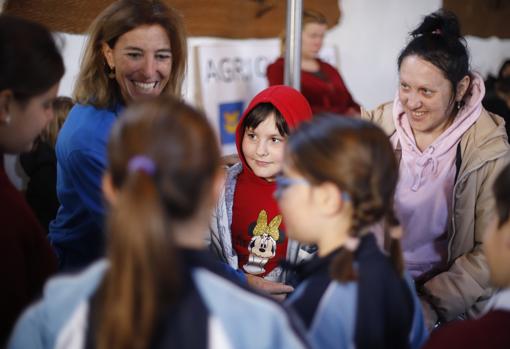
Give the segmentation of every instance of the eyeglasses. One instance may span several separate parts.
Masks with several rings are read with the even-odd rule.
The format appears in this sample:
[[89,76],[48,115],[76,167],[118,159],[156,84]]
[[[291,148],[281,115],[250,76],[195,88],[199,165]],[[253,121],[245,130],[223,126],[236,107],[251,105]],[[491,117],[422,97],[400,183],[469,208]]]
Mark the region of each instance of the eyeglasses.
[[289,187],[293,185],[300,184],[302,184],[310,186],[310,184],[306,179],[302,178],[292,178],[286,177],[282,175],[280,175],[275,178],[276,188],[276,189],[273,195],[276,200],[278,200],[282,197],[283,191],[284,191]]
[[[280,175],[275,178],[276,187],[275,191],[273,195],[276,200],[279,200],[282,196],[284,191],[289,187],[293,185],[300,184],[311,186],[310,182],[303,178],[291,178],[281,175]],[[342,190],[341,198],[345,201],[350,201],[351,199],[350,194]]]

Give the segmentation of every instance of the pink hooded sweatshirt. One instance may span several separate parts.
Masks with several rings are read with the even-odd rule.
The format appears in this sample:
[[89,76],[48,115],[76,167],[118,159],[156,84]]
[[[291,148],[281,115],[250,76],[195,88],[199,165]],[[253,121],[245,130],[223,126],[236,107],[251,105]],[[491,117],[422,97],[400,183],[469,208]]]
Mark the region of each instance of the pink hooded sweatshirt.
[[403,243],[404,258],[407,267],[413,277],[417,277],[430,270],[442,267],[447,258],[447,236],[448,220],[452,204],[452,199],[456,170],[455,164],[457,147],[463,134],[476,122],[480,115],[482,108],[481,102],[485,93],[484,83],[480,75],[474,74],[466,104],[459,111],[452,124],[429,146],[422,152],[417,146],[407,117],[397,96],[393,105],[393,115],[396,132],[390,139],[395,149],[399,142],[402,149],[402,157],[400,163],[400,179],[396,189],[395,202],[396,211],[405,232]]

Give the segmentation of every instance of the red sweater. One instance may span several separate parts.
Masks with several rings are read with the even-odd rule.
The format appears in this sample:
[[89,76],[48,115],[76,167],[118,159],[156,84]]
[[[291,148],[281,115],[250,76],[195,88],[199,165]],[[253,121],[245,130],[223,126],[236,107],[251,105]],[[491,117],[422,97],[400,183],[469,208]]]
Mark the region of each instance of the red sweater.
[[23,197],[16,188],[12,185],[5,172],[3,164],[3,155],[0,154],[0,256],[1,260],[0,265],[0,347],[7,338],[15,321],[25,307],[38,297],[47,278],[56,271],[57,261],[43,230]]
[[506,349],[510,348],[510,312],[502,310],[492,310],[479,319],[473,320],[457,321],[443,326],[435,331],[433,331],[429,340],[422,349],[483,349],[487,348],[494,349]]
[[271,103],[283,116],[290,130],[294,129],[301,123],[311,119],[312,115],[310,107],[303,95],[294,89],[287,86],[272,86],[262,91],[254,97],[244,112],[238,124],[236,131],[236,142],[238,153],[244,168],[237,179],[232,210],[233,214],[231,227],[233,247],[238,257],[239,267],[243,272],[264,277],[276,268],[280,262],[286,258],[288,242],[284,223],[277,203],[273,196],[275,184],[257,176],[251,169],[245,160],[242,150],[242,141],[244,134],[242,123],[245,117],[260,103]]
[[[307,99],[312,109],[313,114],[317,114],[323,112],[330,112],[340,114],[345,114],[349,108],[353,108],[359,113],[361,108],[353,99],[339,73],[334,67],[327,63],[317,59],[320,66],[319,72],[315,73],[301,71],[301,92]],[[280,58],[267,67],[267,77],[270,85],[275,85],[282,84],[284,79],[284,59]]]

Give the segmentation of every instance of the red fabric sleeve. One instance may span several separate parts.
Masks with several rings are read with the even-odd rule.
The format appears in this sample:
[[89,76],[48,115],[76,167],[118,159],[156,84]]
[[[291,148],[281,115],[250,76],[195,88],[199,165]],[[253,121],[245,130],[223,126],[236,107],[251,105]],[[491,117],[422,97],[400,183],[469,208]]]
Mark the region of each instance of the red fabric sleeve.
[[284,80],[284,71],[283,58],[279,58],[273,63],[267,66],[266,75],[270,86],[283,84]]

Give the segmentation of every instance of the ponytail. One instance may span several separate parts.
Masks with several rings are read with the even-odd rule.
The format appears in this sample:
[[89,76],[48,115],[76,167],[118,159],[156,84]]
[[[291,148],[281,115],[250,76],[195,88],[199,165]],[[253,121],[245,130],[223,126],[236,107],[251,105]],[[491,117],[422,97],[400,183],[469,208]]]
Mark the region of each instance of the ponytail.
[[94,341],[98,348],[136,349],[149,347],[162,310],[176,304],[182,295],[183,269],[175,235],[178,225],[200,219],[199,214],[209,206],[211,192],[210,187],[220,165],[220,152],[216,136],[205,115],[177,100],[166,96],[160,97],[130,105],[112,129],[108,145],[108,168],[112,185],[118,195],[107,216],[108,256],[110,267],[98,292],[91,303],[97,326],[90,331],[98,336]]
[[[360,243],[359,233],[363,227],[367,226],[367,222],[373,221],[373,216],[378,215],[376,207],[378,208],[380,199],[373,198],[372,203],[365,203],[353,211],[350,235],[342,247],[344,247],[334,258],[331,263],[330,274],[332,278],[342,282],[357,280],[357,274],[353,267],[354,255]],[[385,248],[389,251],[392,264],[399,276],[402,276],[404,272],[404,263],[401,245],[402,229],[394,213],[393,206],[393,200],[390,200],[389,208],[382,208],[385,212],[385,240],[388,244]]]
[[179,280],[179,273],[169,273],[168,270],[178,270],[175,257],[176,249],[166,221],[157,188],[151,175],[145,171],[129,171],[125,184],[120,190],[117,203],[108,216],[109,250],[110,267],[100,291],[99,318],[97,332],[97,345],[98,349],[115,348],[145,348],[149,346],[158,310],[163,302],[171,302],[177,295]]
[[[361,190],[354,194],[347,194],[352,205],[352,209],[351,226],[349,236],[343,246],[342,250],[333,260],[331,266],[331,276],[338,281],[352,281],[357,279],[357,274],[353,267],[354,255],[360,243],[360,233],[364,228],[377,220],[385,210],[382,200],[378,195],[374,195],[373,192],[377,192],[377,176],[373,176],[370,181],[369,191],[364,193]],[[365,200],[360,200],[358,196],[363,196]]]
[[388,231],[389,234],[384,234],[389,236],[389,251],[391,260],[394,267],[397,272],[400,276],[403,276],[404,270],[404,266],[403,255],[401,245],[401,240],[403,232],[401,227],[394,213],[393,208],[391,208],[386,212],[385,223],[385,227]]
[[360,243],[360,239],[356,237],[349,236],[345,242],[341,251],[334,258],[331,263],[330,268],[330,274],[333,279],[343,282],[353,281],[357,279],[357,273],[354,268],[354,255]]

